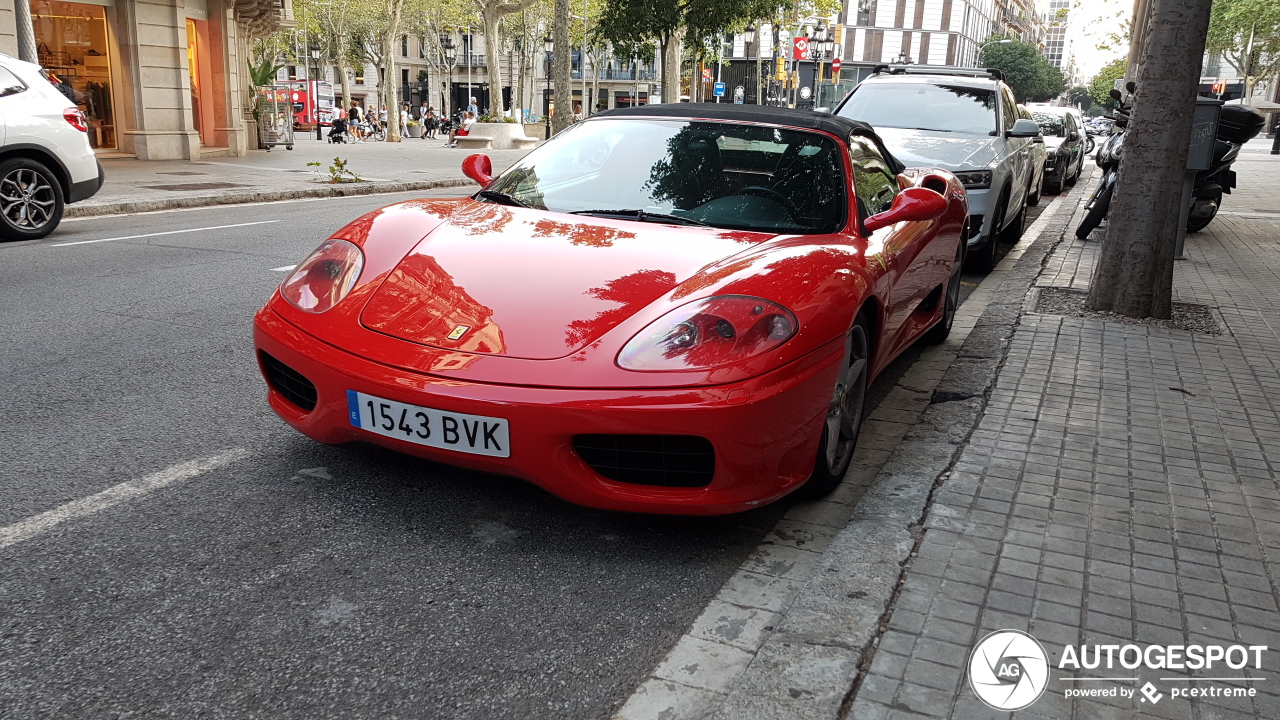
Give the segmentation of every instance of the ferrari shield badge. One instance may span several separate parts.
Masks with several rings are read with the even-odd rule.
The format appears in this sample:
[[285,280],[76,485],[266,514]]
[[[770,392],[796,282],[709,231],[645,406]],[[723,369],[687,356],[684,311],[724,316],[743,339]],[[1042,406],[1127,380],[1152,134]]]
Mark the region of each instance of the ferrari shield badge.
[[470,328],[470,326],[464,325],[457,325],[447,336],[447,340],[459,340]]

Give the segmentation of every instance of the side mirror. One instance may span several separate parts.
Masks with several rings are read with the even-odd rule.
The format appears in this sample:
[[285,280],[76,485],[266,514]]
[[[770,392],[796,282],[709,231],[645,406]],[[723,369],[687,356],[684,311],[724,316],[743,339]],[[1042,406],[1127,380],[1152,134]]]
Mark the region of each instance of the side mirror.
[[1119,102],[1122,98],[1122,93],[1117,89],[1113,88],[1109,92],[1109,96],[1113,99]]
[[873,232],[884,227],[905,221],[924,221],[938,218],[947,211],[948,204],[946,199],[939,193],[924,187],[911,187],[899,193],[895,198],[890,209],[866,219],[864,225],[867,232]]
[[1007,136],[1013,138],[1032,138],[1040,135],[1040,127],[1032,120],[1022,119],[1018,119],[1007,133]]
[[491,159],[485,154],[480,153],[467,156],[462,162],[462,169],[465,175],[476,182],[483,187],[488,185],[493,180]]
[[1136,91],[1136,82],[1130,81],[1126,83],[1126,89],[1130,94],[1134,94]]

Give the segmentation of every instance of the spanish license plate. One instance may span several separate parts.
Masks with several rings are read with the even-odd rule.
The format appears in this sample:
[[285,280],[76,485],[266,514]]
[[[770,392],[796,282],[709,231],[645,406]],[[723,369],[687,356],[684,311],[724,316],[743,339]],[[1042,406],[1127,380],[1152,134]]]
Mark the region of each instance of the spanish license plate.
[[385,399],[348,389],[349,421],[353,426],[376,434],[430,447],[474,454],[505,458],[510,456],[508,423],[505,419],[449,412]]

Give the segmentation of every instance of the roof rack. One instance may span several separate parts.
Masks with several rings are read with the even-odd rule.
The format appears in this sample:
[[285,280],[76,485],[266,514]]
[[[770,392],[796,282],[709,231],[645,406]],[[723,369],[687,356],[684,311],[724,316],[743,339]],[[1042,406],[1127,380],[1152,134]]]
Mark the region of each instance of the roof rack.
[[872,74],[888,73],[893,74],[914,74],[945,75],[967,77],[988,77],[1002,82],[1006,78],[1001,70],[994,68],[976,68],[906,64],[879,64],[872,67]]

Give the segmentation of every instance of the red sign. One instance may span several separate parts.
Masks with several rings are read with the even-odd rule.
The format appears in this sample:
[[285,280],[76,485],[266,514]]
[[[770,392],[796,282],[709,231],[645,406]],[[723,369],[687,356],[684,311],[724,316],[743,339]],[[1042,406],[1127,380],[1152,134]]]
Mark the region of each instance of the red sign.
[[711,69],[707,68],[702,68],[702,78],[704,82],[710,82],[712,78],[712,74]]
[[805,60],[809,59],[809,38],[805,37],[795,37],[793,40],[793,59],[798,60]]
[[831,68],[833,73],[839,73],[841,68],[841,62],[840,58],[834,58],[831,62]]

